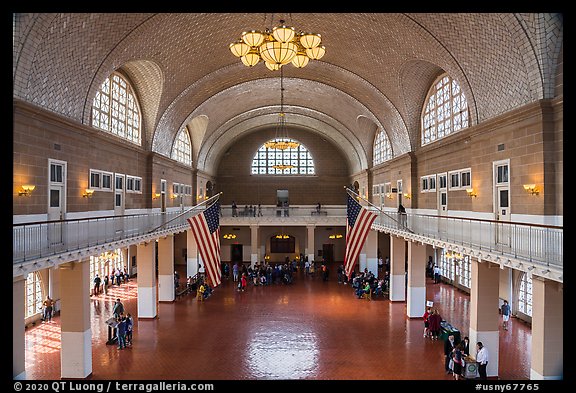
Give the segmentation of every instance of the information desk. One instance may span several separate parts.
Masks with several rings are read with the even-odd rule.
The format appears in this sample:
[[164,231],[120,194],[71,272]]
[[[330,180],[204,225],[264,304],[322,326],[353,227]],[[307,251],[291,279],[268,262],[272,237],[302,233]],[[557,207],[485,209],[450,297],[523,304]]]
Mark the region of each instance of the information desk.
[[113,345],[117,341],[117,337],[116,330],[118,323],[116,319],[112,317],[105,321],[108,326],[108,341],[105,343],[108,345]]
[[461,336],[460,331],[447,322],[445,321],[441,321],[440,326],[440,338],[445,341],[447,340],[449,335],[454,335],[454,337],[455,343],[459,343],[461,340]]
[[468,356],[462,358],[463,363],[462,372],[463,377],[467,379],[471,379],[476,378],[479,376],[478,371],[478,362],[472,357]]

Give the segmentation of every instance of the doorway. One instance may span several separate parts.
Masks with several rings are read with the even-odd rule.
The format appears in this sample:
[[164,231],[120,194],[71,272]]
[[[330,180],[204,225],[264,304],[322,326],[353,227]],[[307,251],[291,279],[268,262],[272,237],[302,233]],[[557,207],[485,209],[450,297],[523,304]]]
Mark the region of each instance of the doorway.
[[231,260],[233,263],[238,262],[242,265],[243,259],[243,245],[241,244],[232,244],[231,247]]
[[334,262],[334,244],[323,244],[322,247],[322,254],[323,258],[326,263]]

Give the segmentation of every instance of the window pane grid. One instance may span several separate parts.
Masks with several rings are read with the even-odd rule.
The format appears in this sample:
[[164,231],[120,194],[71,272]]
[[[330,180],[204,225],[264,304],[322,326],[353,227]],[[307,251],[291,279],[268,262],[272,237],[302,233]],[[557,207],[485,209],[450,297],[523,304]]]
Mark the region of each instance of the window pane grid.
[[193,165],[192,164],[192,150],[190,137],[185,127],[180,131],[174,144],[172,154],[172,158],[189,166]]
[[92,126],[107,131],[131,142],[140,145],[141,141],[140,134],[140,116],[134,95],[130,86],[119,74],[113,73],[110,77],[106,79],[95,96],[92,108]]
[[386,133],[384,131],[380,131],[377,135],[374,142],[373,151],[373,165],[377,165],[388,160],[392,158],[392,152],[391,145]]
[[[315,175],[315,168],[311,154],[306,147],[301,144],[295,148],[288,148],[284,150],[266,147],[265,144],[258,149],[253,158],[251,169],[252,174],[288,175]],[[274,168],[273,165],[292,165],[294,168],[280,169]],[[282,140],[280,139],[274,139],[268,142]],[[287,141],[296,142],[292,138]]]
[[440,77],[440,80],[434,83],[429,93],[427,102],[422,117],[422,125],[421,144],[424,145],[449,135],[454,132],[469,126],[467,101],[458,83],[447,75]]

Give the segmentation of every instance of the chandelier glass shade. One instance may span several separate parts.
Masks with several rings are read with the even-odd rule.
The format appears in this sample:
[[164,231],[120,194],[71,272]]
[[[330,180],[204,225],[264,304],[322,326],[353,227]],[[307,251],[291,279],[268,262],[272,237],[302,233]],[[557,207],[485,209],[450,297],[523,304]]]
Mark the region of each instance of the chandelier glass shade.
[[298,68],[302,68],[306,66],[310,60],[318,60],[324,56],[325,52],[325,47],[321,45],[321,34],[298,32],[292,27],[285,26],[282,19],[280,25],[275,27],[271,30],[266,28],[264,32],[256,30],[247,31],[242,33],[240,40],[230,44],[229,48],[233,55],[240,58],[243,64],[249,67],[255,66],[262,60],[268,69],[275,71],[289,63]]

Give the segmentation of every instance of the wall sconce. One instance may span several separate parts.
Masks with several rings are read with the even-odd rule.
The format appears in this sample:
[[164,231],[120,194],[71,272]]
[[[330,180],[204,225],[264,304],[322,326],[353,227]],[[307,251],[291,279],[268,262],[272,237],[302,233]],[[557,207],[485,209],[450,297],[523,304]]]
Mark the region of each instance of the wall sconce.
[[403,196],[408,199],[411,199],[411,194],[407,193],[404,193]]
[[93,194],[94,194],[94,190],[92,189],[85,189],[85,190],[82,196],[85,198],[92,198]]
[[224,237],[222,238],[227,239],[234,239],[238,236],[234,234],[226,234],[222,236]]
[[385,197],[389,199],[393,199],[392,193],[387,193],[386,192]]
[[171,199],[175,199],[178,198],[179,194],[175,193],[170,196]]
[[524,184],[523,186],[526,191],[532,195],[537,195],[539,194],[539,190],[537,186],[534,184]]
[[471,199],[473,197],[477,197],[477,193],[475,192],[473,188],[467,188],[466,191],[469,197],[470,195]]
[[152,199],[155,200],[160,198],[161,194],[159,193],[155,193],[154,195],[153,193]]
[[21,186],[21,191],[18,192],[18,195],[21,196],[31,196],[32,191],[35,189],[35,185],[32,185],[26,184]]
[[343,235],[341,234],[333,234],[328,237],[331,239],[339,239],[343,237]]

